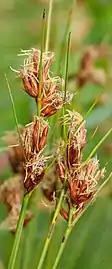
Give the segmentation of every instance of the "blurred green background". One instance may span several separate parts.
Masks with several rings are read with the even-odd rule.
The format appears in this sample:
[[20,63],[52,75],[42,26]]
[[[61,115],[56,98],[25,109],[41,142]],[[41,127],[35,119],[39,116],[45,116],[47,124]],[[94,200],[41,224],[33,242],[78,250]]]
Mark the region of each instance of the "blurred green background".
[[[98,85],[91,82],[87,84],[79,90],[74,79],[67,86],[72,92],[77,93],[71,106],[83,115],[85,115],[97,96],[104,91],[98,103],[87,119],[88,137],[88,141],[97,126],[99,127],[94,139],[90,140],[85,151],[85,157],[112,125],[112,29],[112,4],[111,0],[91,0],[83,1],[54,0],[50,42],[50,49],[55,52],[55,61],[53,65],[53,70],[56,76],[60,70],[58,69],[61,50],[61,54],[62,68],[65,58],[66,38],[63,40],[66,30],[72,32],[70,57],[69,62],[69,75],[74,74],[79,71],[80,62],[84,48],[88,45],[92,45],[99,46],[103,45],[107,47],[109,52],[96,63],[96,67],[101,68],[105,71],[106,77],[106,82],[102,85]],[[24,58],[17,56],[21,49],[28,49],[34,47],[40,47],[41,41],[41,34],[42,14],[44,7],[48,13],[48,0],[5,0],[0,2],[0,89],[1,93],[0,98],[0,136],[2,137],[5,131],[14,129],[15,125],[9,96],[5,79],[6,72],[13,94],[19,123],[24,124],[29,122],[35,109],[33,102],[22,90],[22,86],[20,80],[9,67],[19,70]],[[95,269],[112,269],[112,181],[110,180],[105,190],[95,203],[87,211],[78,223],[72,233],[66,247],[58,268],[71,269]],[[30,222],[24,231],[19,255],[16,268],[27,269],[34,268],[37,260],[41,252],[50,221],[50,215],[49,211],[45,210],[37,212],[32,222]],[[51,269],[66,224],[61,218],[57,224],[53,240],[46,258],[46,265],[42,268],[47,269]],[[14,235],[7,231],[0,230],[0,255],[1,265],[0,269],[6,268],[10,253]],[[98,156],[102,167],[106,164],[107,175],[111,171],[112,163],[112,137],[111,134],[98,151]],[[3,151],[0,154],[1,169],[1,183],[11,173],[6,171],[5,166],[2,167]],[[6,212],[2,205],[0,205],[0,222],[4,218]],[[72,6],[72,15],[70,25],[67,30],[67,19]],[[4,146],[1,139],[0,146]]]

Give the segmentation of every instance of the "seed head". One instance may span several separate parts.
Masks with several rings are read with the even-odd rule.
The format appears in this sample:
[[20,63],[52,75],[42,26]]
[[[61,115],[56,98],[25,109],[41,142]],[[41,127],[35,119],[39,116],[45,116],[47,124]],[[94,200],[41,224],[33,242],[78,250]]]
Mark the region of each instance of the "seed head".
[[[26,60],[24,60],[24,65],[22,69],[20,71],[20,75],[22,79],[24,88],[27,93],[32,97],[36,98],[37,100],[39,89],[39,75],[40,61],[40,57],[41,53],[40,50],[34,49],[33,49],[29,51],[22,51],[22,55],[27,56]],[[54,53],[50,52],[44,52],[42,55],[42,89],[49,78],[50,67],[53,61],[54,55]]]
[[26,161],[24,165],[25,174],[24,185],[26,192],[29,192],[34,189],[36,185],[38,185],[43,178],[45,170],[45,164],[47,159],[43,156],[41,154],[44,149],[46,144],[46,140],[48,132],[48,123],[46,122],[41,118],[35,116],[34,119],[34,121],[27,125],[23,134],[23,143],[26,160]]
[[[47,82],[43,91],[42,99],[41,100],[41,104],[42,108],[41,113],[43,116],[51,116],[56,113],[59,109],[61,109],[64,103],[64,92],[59,90],[62,88],[63,83],[64,83],[62,79],[58,77],[55,78],[50,78]],[[65,103],[69,103],[72,97],[70,93],[69,95],[68,92],[66,98]]]
[[85,147],[86,143],[86,132],[85,123],[82,117],[79,113],[75,112],[67,111],[69,112],[65,115],[63,124],[68,125],[68,142],[64,141],[59,144],[57,149],[56,170],[58,177],[61,181],[63,187],[66,191],[66,193],[63,204],[63,207],[61,207],[60,213],[64,218],[67,222],[71,206],[73,207],[73,218],[75,218],[83,209],[87,204],[89,200],[93,198],[96,192],[99,179],[104,177],[105,169],[99,170],[99,162],[97,157],[90,159],[85,165],[82,161],[83,148]]
[[92,159],[86,164],[86,165],[76,172],[69,175],[69,181],[68,179],[69,185],[69,189],[70,197],[72,204],[78,209],[80,206],[84,207],[88,201],[90,199],[93,197],[97,189],[97,186],[99,179],[104,177],[104,169],[102,170],[99,169],[99,164],[97,158],[96,157]]
[[46,158],[42,156],[43,157],[37,156],[36,155],[34,160],[34,158],[28,162],[25,166],[25,173],[24,186],[27,193],[31,192],[42,180],[44,176],[45,170],[45,168]]
[[86,134],[85,121],[84,121],[82,116],[77,112],[68,110],[68,113],[65,115],[64,122],[65,125],[68,125],[68,137],[67,154],[67,163],[70,170],[70,167],[77,167],[80,163],[82,156],[82,151],[86,143]]
[[71,100],[73,95],[67,92],[66,94],[66,98],[64,100],[64,94],[62,90],[61,89],[64,83],[62,79],[59,77],[51,77],[50,74],[51,74],[50,69],[52,63],[54,58],[54,53],[52,52],[43,52],[42,55],[42,66],[41,93],[41,97],[39,93],[39,88],[40,62],[40,58],[41,54],[40,50],[34,49],[33,49],[29,51],[22,51],[25,56],[27,56],[27,58],[24,62],[24,66],[23,67],[20,71],[20,75],[23,83],[24,89],[31,97],[35,98],[36,102],[38,102],[38,98],[41,105],[41,114],[44,118],[46,116],[48,117],[54,115],[57,111],[57,110],[61,109],[64,103],[70,103]]
[[20,72],[20,76],[21,76],[24,88],[27,93],[32,97],[36,98],[38,95],[38,91],[39,89],[38,84],[36,80],[37,80],[35,76],[34,78],[34,75],[29,72],[29,73],[24,70],[21,70]]
[[43,150],[46,144],[46,140],[48,132],[48,123],[46,122],[41,118],[35,116],[34,119],[34,121],[27,125],[26,126],[23,135],[23,142],[25,154],[27,161],[30,161],[34,156],[35,155],[39,153],[39,152]]

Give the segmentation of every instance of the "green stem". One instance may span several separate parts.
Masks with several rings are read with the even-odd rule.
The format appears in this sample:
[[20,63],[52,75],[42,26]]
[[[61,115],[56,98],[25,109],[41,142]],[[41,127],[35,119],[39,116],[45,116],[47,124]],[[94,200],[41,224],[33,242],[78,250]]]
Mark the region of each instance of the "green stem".
[[64,193],[64,189],[62,189],[58,203],[55,211],[54,214],[50,227],[48,233],[44,246],[41,257],[40,258],[39,264],[37,265],[37,269],[41,269],[42,268],[45,257],[50,243],[54,230],[56,223],[57,218],[59,214],[60,209],[62,201],[63,201]]
[[65,232],[64,237],[62,239],[61,245],[59,249],[58,253],[56,257],[55,262],[52,269],[56,269],[62,255],[64,249],[69,236],[71,232],[71,227],[67,226],[67,228]]
[[37,100],[37,115],[40,116],[41,108],[41,96],[42,86],[43,80],[42,82],[43,75],[42,60],[42,56],[44,48],[44,44],[45,28],[45,10],[43,11],[42,24],[42,32],[41,47],[40,61],[39,70],[39,90]]
[[62,239],[60,248],[59,249],[58,253],[56,257],[55,262],[52,269],[56,269],[56,268],[58,264],[62,254],[67,240],[71,231],[71,226],[73,214],[73,207],[71,207],[69,214],[68,224],[64,235]]
[[64,96],[64,103],[66,99],[67,86],[68,78],[68,70],[69,56],[70,44],[71,32],[69,32],[68,38],[67,51],[66,58],[66,62],[65,67],[66,65],[65,76],[65,83]]
[[[63,108],[63,120],[64,118],[66,106],[65,105],[66,97],[67,89],[68,75],[68,68],[69,58],[70,44],[71,32],[69,32],[68,39],[67,47],[66,60],[65,67],[66,65],[65,76],[65,81],[64,94],[63,103],[64,101]],[[62,136],[65,141],[66,141],[66,133],[65,126],[63,123],[62,128]]]
[[74,0],[73,0],[71,4],[71,6],[69,10],[67,20],[64,34],[59,51],[59,56],[57,68],[56,73],[60,73],[58,74],[62,76],[62,67],[64,63],[64,59],[63,55],[65,54],[65,46],[69,30],[70,30],[71,19],[72,17],[73,8],[73,4]]
[[111,133],[112,132],[112,128],[110,129],[109,130],[104,136],[98,143],[91,152],[88,157],[84,163],[84,165],[87,163],[96,152],[97,150],[106,139]]
[[[76,218],[76,219],[73,220],[73,223],[72,221],[72,219],[69,214],[69,218],[70,216],[67,228],[64,235],[62,239],[61,245],[59,249],[58,254],[57,254],[55,262],[52,269],[56,269],[61,257],[65,247],[66,243],[71,232],[73,228],[76,224],[78,221],[82,216],[86,210],[87,210],[91,203],[93,203],[101,190],[107,183],[112,176],[112,172],[111,172],[108,177],[99,188],[94,196],[83,210]],[[71,214],[72,216],[72,212],[71,210]]]
[[[23,246],[25,250],[24,253],[24,255],[22,259],[21,269],[24,269],[29,268],[31,263],[30,262],[30,258],[33,252],[33,249],[31,248],[31,244],[32,246],[35,240],[35,235],[38,231],[38,221],[39,211],[37,209],[38,193],[38,188],[35,188],[30,199],[30,203],[29,208],[33,214],[34,217],[33,218],[29,224],[27,230],[25,234],[24,241],[24,246]],[[29,243],[30,241],[30,245]]]
[[18,121],[16,111],[15,105],[11,89],[6,75],[5,73],[5,77],[7,85],[10,98],[12,106],[13,115],[15,122],[17,130],[18,136],[19,136],[19,140],[23,155],[24,159],[25,161],[26,159],[26,157],[24,151],[23,142],[21,137],[21,133],[20,133]]
[[8,269],[13,269],[15,268],[16,260],[19,248],[21,236],[22,234],[22,230],[25,216],[26,210],[28,203],[29,199],[29,195],[27,194],[28,195],[24,196],[23,201],[22,208],[21,206],[21,211],[20,213],[18,222],[15,235],[14,241],[11,254],[8,265]]
[[45,47],[45,51],[47,52],[49,48],[50,35],[51,27],[51,22],[52,12],[53,4],[53,0],[49,0],[49,8],[48,13],[47,26],[46,41]]
[[[57,205],[56,209],[54,213],[54,214],[49,230],[44,246],[40,259],[38,266],[37,264],[37,269],[41,269],[43,265],[44,260],[49,246],[49,244],[51,240],[54,230],[56,223],[57,218],[59,214],[61,206],[64,196],[65,192],[64,187],[63,188],[61,191],[61,192]],[[70,37],[71,33],[69,33],[68,40],[67,49],[66,64],[65,81],[65,89],[64,100],[65,102],[66,94],[67,85],[68,71],[68,65],[69,53],[70,41]],[[66,140],[66,137],[65,130],[63,130],[64,140]],[[65,181],[66,183],[67,178],[66,176]]]
[[[72,8],[73,2],[75,0],[72,0],[72,4],[70,9],[69,12],[66,25],[65,30],[65,32],[62,40],[59,54],[57,63],[55,73],[62,77],[62,73],[63,73],[61,69],[62,69],[62,65],[63,67],[65,63],[64,64],[65,56],[65,46],[67,38],[69,31],[70,26],[71,18],[73,7]],[[51,127],[52,129],[56,127],[54,127],[54,121],[56,126],[57,126],[58,117],[58,113],[57,112],[53,118],[52,116],[50,120],[51,124]],[[58,135],[58,138],[60,134],[59,129],[57,133],[55,128],[55,133],[55,135],[53,131],[51,135],[50,134],[50,138],[52,142],[51,145],[53,142],[57,137]],[[61,135],[62,133],[62,128],[61,130]],[[63,115],[63,110],[62,113]]]

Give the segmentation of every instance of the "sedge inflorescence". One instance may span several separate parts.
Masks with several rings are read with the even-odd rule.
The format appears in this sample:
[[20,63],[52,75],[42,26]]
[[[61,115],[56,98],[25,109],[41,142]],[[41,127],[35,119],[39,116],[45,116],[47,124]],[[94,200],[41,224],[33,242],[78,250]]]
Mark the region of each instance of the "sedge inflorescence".
[[94,196],[96,192],[98,183],[100,178],[104,178],[105,169],[100,170],[99,166],[99,162],[96,156],[92,158],[87,161],[83,162],[83,150],[86,145],[86,131],[85,122],[80,114],[74,111],[68,111],[67,115],[65,115],[65,122],[64,124],[68,125],[68,142],[66,146],[62,140],[60,146],[62,147],[63,153],[58,155],[56,162],[56,171],[59,178],[62,184],[65,188],[65,197],[64,201],[63,206],[60,211],[61,214],[67,221],[69,217],[69,213],[71,206],[73,209],[73,219],[80,213],[87,204]]
[[[37,106],[39,102],[40,107],[40,111],[39,116],[34,116],[34,121],[26,126],[22,136],[22,139],[25,156],[25,161],[24,166],[25,174],[24,185],[25,189],[28,193],[35,188],[35,186],[39,184],[42,180],[45,174],[46,162],[48,158],[43,155],[43,151],[46,145],[47,136],[48,134],[49,124],[46,119],[47,118],[55,114],[58,110],[62,108],[65,103],[70,103],[72,96],[68,91],[64,99],[64,93],[62,89],[64,82],[60,77],[53,77],[50,68],[54,58],[54,53],[50,52],[43,52],[41,60],[41,54],[40,50],[34,49],[31,50],[22,52],[26,58],[23,66],[19,72],[19,74],[22,80],[24,91],[29,95],[35,99]],[[41,82],[40,79],[40,71],[41,73]],[[43,65],[40,68],[40,63]]]
[[[58,110],[62,108],[63,104],[69,103],[72,97],[68,92],[64,100],[64,94],[62,90],[63,79],[59,77],[53,77],[50,69],[52,63],[54,58],[54,53],[50,52],[42,52],[42,67],[40,67],[41,59],[41,54],[40,50],[34,49],[28,51],[24,51],[23,54],[28,57],[24,60],[24,64],[19,73],[22,80],[24,91],[25,89],[26,93],[35,99],[37,106],[40,102],[40,116],[34,116],[34,121],[26,126],[22,136],[22,139],[25,156],[26,162],[25,160],[24,166],[25,174],[24,185],[26,192],[29,192],[35,188],[35,186],[39,184],[42,180],[44,176],[45,172],[47,158],[42,154],[46,144],[47,134],[48,136],[49,123],[43,118],[49,117],[55,114]],[[40,68],[42,68],[41,73],[42,77],[40,82]],[[41,92],[40,89],[40,84],[41,82]]]
[[[42,73],[41,92],[41,96],[39,96],[39,88],[40,64],[40,60],[41,54],[40,50],[34,49],[33,49],[27,53],[23,53],[29,57],[24,61],[24,63],[23,67],[20,71],[20,75],[22,79],[24,89],[31,97],[35,98],[36,102],[38,102],[38,98],[40,98],[41,108],[41,116],[44,117],[48,117],[54,115],[58,110],[62,108],[64,102],[63,93],[61,89],[64,83],[63,79],[59,77],[51,77],[52,73],[50,70],[50,68],[54,58],[54,53],[52,52],[43,52],[42,55]],[[69,103],[71,101],[72,95],[70,95],[67,91],[65,102]]]
[[[60,208],[60,213],[68,222],[71,206],[73,209],[73,219],[77,216],[94,196],[96,192],[99,179],[104,177],[105,169],[100,170],[99,166],[99,162],[96,156],[86,162],[83,162],[83,150],[86,145],[86,131],[85,122],[82,117],[78,112],[65,109],[65,104],[70,104],[73,95],[69,92],[66,91],[66,95],[63,90],[64,80],[59,77],[53,77],[53,74],[50,69],[54,59],[54,52],[43,52],[41,56],[40,50],[36,49],[21,51],[20,55],[25,56],[24,64],[18,72],[22,82],[24,91],[32,98],[33,98],[37,106],[39,105],[40,112],[39,115],[34,115],[32,121],[25,126],[19,128],[21,142],[13,132],[12,141],[7,134],[5,138],[7,142],[12,144],[11,148],[8,149],[8,156],[13,172],[17,174],[21,174],[19,181],[23,182],[19,186],[18,191],[19,203],[15,202],[19,205],[19,209],[14,216],[15,219],[18,219],[21,206],[21,193],[20,189],[23,189],[23,195],[30,194],[42,181],[41,189],[47,200],[56,204],[62,189],[64,190],[64,197],[63,202]],[[47,138],[50,131],[49,117],[55,114],[60,109],[64,107],[65,114],[60,120],[60,125],[62,129],[65,127],[66,139],[62,136],[56,145],[55,153],[52,154],[53,160],[51,160],[50,169],[48,169],[48,165],[50,157],[44,151],[48,142]],[[16,198],[17,188],[14,187],[12,192]],[[41,72],[41,82],[40,79],[40,70]],[[11,206],[11,213],[13,210]],[[42,64],[40,68],[40,63]],[[14,222],[14,227],[16,226]]]
[[27,192],[29,192],[34,189],[37,184],[39,184],[42,179],[44,175],[45,170],[45,166],[47,158],[42,155],[43,150],[46,145],[46,139],[48,132],[48,123],[41,118],[35,116],[34,121],[26,126],[23,136],[23,143],[26,160],[25,164],[24,165],[25,173],[24,186]]

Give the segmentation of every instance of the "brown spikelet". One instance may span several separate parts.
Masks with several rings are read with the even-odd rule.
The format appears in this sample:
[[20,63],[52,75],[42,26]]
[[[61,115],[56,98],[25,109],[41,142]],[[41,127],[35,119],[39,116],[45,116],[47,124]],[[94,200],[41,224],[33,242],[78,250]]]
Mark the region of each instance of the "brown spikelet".
[[99,179],[104,177],[104,168],[101,172],[99,169],[98,161],[96,157],[92,159],[84,166],[85,167],[80,168],[80,170],[69,176],[69,182],[70,198],[72,203],[75,204],[76,208],[78,208],[82,203],[83,207],[91,197],[92,198],[94,194],[96,191],[96,189]]
[[39,91],[38,86],[36,79],[33,75],[23,72],[25,71],[20,71],[20,73],[22,80],[25,91],[32,97],[36,98],[38,95],[38,89]]
[[[30,96],[36,98],[37,100],[39,89],[39,74],[40,58],[40,54],[41,56],[40,50],[34,49],[33,49],[27,53],[27,58],[24,62],[24,66],[20,71],[20,76],[22,79],[24,89]],[[46,80],[49,79],[49,69],[52,63],[54,57],[54,53],[50,52],[47,52],[42,54],[42,89],[46,83]],[[26,56],[26,52],[23,51],[23,55],[25,53]]]
[[[68,115],[65,115],[64,122],[68,128],[68,142],[66,146],[63,142],[64,148],[63,152],[61,144],[60,144],[57,151],[58,153],[56,163],[56,172],[61,182],[66,194],[64,200],[64,207],[66,204],[66,208],[62,207],[60,213],[67,221],[69,214],[70,208],[72,205],[73,209],[73,218],[75,218],[83,209],[87,204],[90,199],[92,199],[97,189],[97,185],[100,179],[104,177],[105,169],[99,170],[99,162],[96,157],[92,158],[84,165],[82,161],[83,151],[84,146],[85,148],[86,142],[86,132],[85,123],[81,115],[74,111],[68,111]],[[67,180],[65,185],[65,175]]]
[[34,119],[34,121],[27,125],[26,126],[22,137],[25,154],[26,158],[26,162],[24,163],[25,177],[24,182],[25,192],[29,192],[28,193],[31,191],[40,183],[44,176],[45,170],[45,164],[47,159],[43,156],[41,154],[44,149],[46,145],[46,141],[48,132],[48,123],[46,122],[41,118],[35,116]]
[[[49,117],[53,115],[60,109],[61,109],[64,103],[68,103],[70,102],[73,95],[69,93],[68,92],[64,101],[64,92],[60,91],[63,85],[63,81],[64,80],[59,77],[51,77],[50,74],[50,68],[54,58],[54,53],[52,52],[43,52],[42,55],[42,71],[41,92],[41,96],[39,96],[39,78],[40,58],[40,54],[41,56],[40,50],[34,49],[33,49],[27,53],[25,51],[25,56],[26,54],[28,59],[24,60],[24,65],[22,69],[21,69],[19,73],[22,80],[24,89],[30,96],[35,98],[36,103],[38,103],[38,98],[41,105],[41,116],[45,117]],[[21,52],[24,54],[24,51]]]

